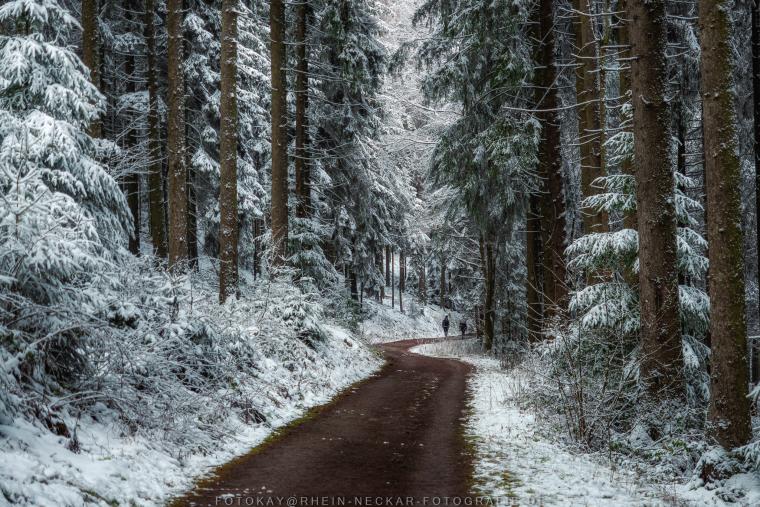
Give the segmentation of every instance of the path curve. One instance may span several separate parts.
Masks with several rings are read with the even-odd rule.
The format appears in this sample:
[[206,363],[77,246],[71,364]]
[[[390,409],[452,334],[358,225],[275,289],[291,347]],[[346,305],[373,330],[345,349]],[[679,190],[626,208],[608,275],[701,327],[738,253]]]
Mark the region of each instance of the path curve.
[[462,427],[465,414],[466,382],[471,366],[455,360],[434,358],[410,353],[409,348],[435,339],[396,341],[379,346],[388,361],[379,373],[352,387],[316,413],[258,448],[218,469],[212,477],[203,481],[188,495],[174,502],[171,506],[268,505],[276,507],[326,507],[343,504],[348,506],[362,504],[362,498],[383,498],[403,499],[403,504],[429,505],[442,499],[467,498],[471,472],[471,457],[467,454]]

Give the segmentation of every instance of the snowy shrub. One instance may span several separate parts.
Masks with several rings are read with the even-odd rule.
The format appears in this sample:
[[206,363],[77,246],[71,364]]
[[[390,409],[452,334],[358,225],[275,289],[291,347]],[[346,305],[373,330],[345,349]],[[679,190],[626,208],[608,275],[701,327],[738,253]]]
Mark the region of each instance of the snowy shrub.
[[[90,331],[100,328],[104,292],[116,287],[112,263],[129,231],[129,211],[119,186],[94,157],[95,144],[86,131],[105,101],[88,79],[88,71],[72,51],[60,45],[67,33],[77,27],[76,21],[54,0],[35,2],[19,0],[0,5],[0,58],[4,63],[0,68],[0,242],[0,329],[5,381],[13,385],[15,379],[34,387],[24,402],[37,405],[47,390],[76,385],[92,371],[87,356],[93,338]],[[12,406],[5,406],[1,411],[11,414]],[[9,397],[1,402],[15,405]]]

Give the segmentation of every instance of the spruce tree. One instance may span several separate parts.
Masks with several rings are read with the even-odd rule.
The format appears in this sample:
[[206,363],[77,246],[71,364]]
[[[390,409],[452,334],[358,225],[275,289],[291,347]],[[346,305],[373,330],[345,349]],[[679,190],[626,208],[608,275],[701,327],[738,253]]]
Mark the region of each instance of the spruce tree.
[[627,0],[627,14],[630,21],[632,93],[636,193],[638,222],[640,315],[641,325],[641,377],[652,396],[665,396],[680,392],[683,381],[681,371],[683,366],[680,329],[676,235],[676,218],[674,198],[674,177],[670,162],[671,107],[667,97],[666,26],[665,1]]
[[219,248],[220,252],[220,271],[219,294],[220,302],[224,303],[227,297],[238,292],[238,194],[237,190],[238,132],[237,87],[237,0],[222,0],[221,59],[221,96],[220,141],[220,190],[219,194],[220,226]]
[[700,0],[699,7],[700,16],[705,167],[708,213],[707,222],[709,237],[717,247],[709,248],[710,280],[711,392],[709,414],[710,432],[723,448],[730,449],[746,444],[752,436],[748,394],[747,341],[745,301],[743,235],[740,218],[742,213],[741,194],[741,165],[738,154],[737,128],[734,85],[734,59],[731,46],[731,23],[728,2],[720,0]]

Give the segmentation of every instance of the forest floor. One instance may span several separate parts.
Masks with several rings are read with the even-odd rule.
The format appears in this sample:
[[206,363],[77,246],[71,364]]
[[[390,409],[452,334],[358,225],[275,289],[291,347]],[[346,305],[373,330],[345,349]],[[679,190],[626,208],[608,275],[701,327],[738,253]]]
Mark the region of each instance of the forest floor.
[[[522,368],[506,368],[499,360],[483,355],[478,341],[470,339],[461,341],[446,341],[423,344],[410,351],[435,357],[461,360],[473,366],[468,382],[468,413],[464,437],[469,441],[473,456],[473,494],[502,500],[499,505],[583,506],[602,507],[625,506],[760,506],[760,478],[746,474],[739,474],[729,479],[723,487],[707,490],[703,484],[685,480],[673,482],[664,481],[650,465],[649,472],[641,471],[647,464],[619,463],[604,454],[583,452],[562,433],[561,424],[533,411],[525,400],[530,396],[530,383],[537,380]],[[741,490],[741,495],[727,494]]]
[[352,387],[327,405],[313,411],[247,454],[222,467],[198,485],[196,489],[172,505],[286,505],[290,506],[367,505],[368,500],[373,505],[433,505],[437,502],[464,502],[470,491],[471,459],[463,432],[467,378],[471,369],[466,363],[408,353],[408,349],[432,340],[405,340],[380,346],[387,359],[385,367],[378,373]]

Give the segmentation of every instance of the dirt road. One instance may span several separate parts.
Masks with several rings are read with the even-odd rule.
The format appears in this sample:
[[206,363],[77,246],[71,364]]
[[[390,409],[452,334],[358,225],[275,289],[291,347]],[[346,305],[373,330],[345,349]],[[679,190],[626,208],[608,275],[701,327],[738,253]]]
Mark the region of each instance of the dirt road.
[[432,505],[443,498],[467,497],[471,466],[462,433],[466,380],[471,367],[458,361],[432,358],[409,353],[408,348],[424,342],[419,340],[407,340],[381,346],[389,362],[379,374],[355,386],[329,404],[248,454],[220,468],[214,476],[200,484],[193,492],[171,504],[176,506],[269,505],[276,507],[328,507],[334,505],[377,505],[380,498],[394,498],[397,503],[408,505],[412,496],[416,505]]

